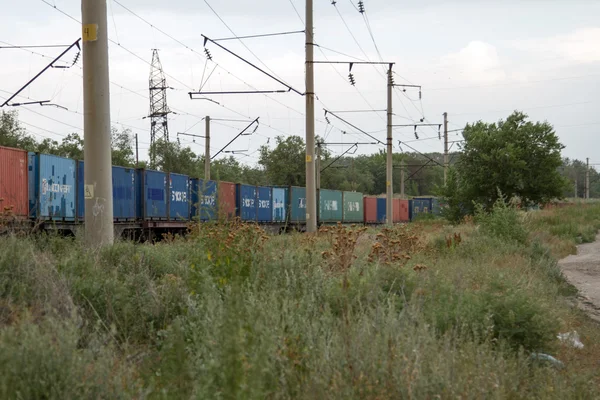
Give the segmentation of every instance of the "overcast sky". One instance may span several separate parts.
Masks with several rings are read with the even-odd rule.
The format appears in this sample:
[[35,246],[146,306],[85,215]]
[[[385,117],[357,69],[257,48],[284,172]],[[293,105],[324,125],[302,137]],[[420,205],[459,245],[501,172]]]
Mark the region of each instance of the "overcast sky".
[[[401,0],[364,0],[366,19],[356,10],[357,1],[338,0],[335,7],[330,0],[315,0],[315,42],[323,47],[315,49],[315,59],[337,61],[353,60],[332,50],[363,60],[380,61],[367,26],[367,20],[384,61],[394,61],[395,82],[422,85],[422,103],[416,90],[394,91],[394,124],[413,123],[424,116],[429,123],[441,123],[444,110],[449,114],[450,130],[480,119],[491,122],[504,118],[515,109],[523,110],[534,120],[546,120],[553,124],[565,147],[564,156],[600,163],[600,155],[591,149],[600,149],[600,122],[598,92],[600,85],[600,2],[589,0]],[[260,116],[261,125],[256,134],[233,143],[230,150],[248,150],[249,157],[238,156],[242,162],[256,163],[259,147],[280,135],[304,135],[304,98],[293,93],[243,96],[221,95],[209,96],[222,105],[189,99],[188,91],[198,90],[204,81],[204,90],[282,89],[280,85],[209,43],[214,62],[206,61],[201,33],[214,39],[233,35],[203,0],[108,0],[109,38],[121,45],[109,44],[112,124],[139,134],[140,151],[145,159],[150,140],[148,113],[148,78],[153,47],[158,49],[169,87],[167,104],[176,112],[169,121],[170,139],[176,141],[178,131],[204,135],[203,117],[250,120]],[[331,116],[328,128],[322,110],[383,110],[386,106],[386,83],[382,67],[354,65],[355,88],[348,83],[348,65],[316,65],[316,133],[331,142],[370,141]],[[19,107],[20,117],[28,131],[39,138],[50,137],[59,140],[70,132],[83,132],[81,61],[72,69],[50,69],[17,99],[49,100],[68,109],[35,106]],[[72,43],[80,36],[80,25],[59,11],[81,20],[80,0],[27,0],[4,7],[0,29],[0,46],[61,44]],[[305,3],[299,0],[207,0],[210,5],[236,35],[251,35],[304,29]],[[304,89],[304,34],[222,42],[227,47],[274,74],[303,93]],[[0,48],[0,98],[2,102],[61,52],[60,48],[21,50]],[[345,119],[383,141],[385,139],[385,112],[339,114]],[[211,151],[217,151],[243,128],[246,122],[213,121]],[[407,143],[420,151],[443,151],[436,128],[419,128],[419,141]],[[414,141],[413,128],[398,128],[393,132],[397,152],[397,140]],[[193,144],[188,136],[180,139],[200,155],[204,150],[202,139]],[[371,153],[382,147],[371,145],[361,146],[359,153]],[[77,52],[70,52],[61,60],[70,63]],[[345,150],[339,146],[331,148],[334,153]]]

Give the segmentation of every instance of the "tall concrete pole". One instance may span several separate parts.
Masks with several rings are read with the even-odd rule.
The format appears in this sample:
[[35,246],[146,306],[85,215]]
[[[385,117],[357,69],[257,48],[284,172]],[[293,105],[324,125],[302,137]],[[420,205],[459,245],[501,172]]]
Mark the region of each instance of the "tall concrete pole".
[[306,0],[306,27],[305,31],[306,51],[305,69],[306,77],[306,164],[306,219],[307,223],[306,228],[307,232],[316,232],[317,228],[317,205],[315,176],[315,149],[314,94],[314,73],[313,54],[314,50],[313,21],[313,0]]
[[321,142],[317,142],[316,145],[317,146],[316,151],[316,159],[315,157],[316,162],[315,166],[316,178],[316,189],[319,190],[321,185],[320,181],[321,175]]
[[404,199],[405,197],[405,164],[404,160],[401,160],[401,170],[400,168],[401,174],[401,184],[400,188],[401,192],[401,198]]
[[448,139],[448,127],[447,112],[443,112],[444,122],[444,185],[446,185],[447,181],[448,170],[449,164],[449,160]]
[[589,162],[589,158],[586,158],[586,163],[585,190],[585,198],[588,199],[590,198],[590,173]]
[[111,134],[107,22],[107,5],[106,0],[81,0],[82,14],[83,72],[84,116],[84,160],[85,238],[87,245],[91,247],[97,247],[112,244],[114,240],[113,219],[112,171],[111,162]]
[[205,180],[210,180],[210,116],[206,116],[205,119],[205,166],[204,164],[205,170]]
[[390,64],[388,69],[387,90],[387,148],[386,183],[386,221],[387,225],[393,225],[393,163],[392,152],[393,148],[392,137],[392,117],[393,113],[392,106],[392,90],[393,86],[392,73],[392,64]]

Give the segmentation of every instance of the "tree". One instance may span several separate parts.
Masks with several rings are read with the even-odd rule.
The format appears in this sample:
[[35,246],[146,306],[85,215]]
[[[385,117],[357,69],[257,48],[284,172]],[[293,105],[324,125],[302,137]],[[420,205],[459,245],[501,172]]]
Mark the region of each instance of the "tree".
[[562,198],[567,183],[559,171],[562,165],[561,150],[565,147],[560,143],[552,126],[546,122],[530,122],[526,114],[516,111],[505,120],[501,120],[497,123],[488,124],[480,121],[472,125],[467,124],[463,133],[465,140],[460,162],[455,167],[456,171],[455,180],[444,189],[444,196],[460,204],[464,213],[473,213],[473,201],[480,204],[488,211],[499,197],[499,193],[508,198],[518,197],[526,204],[544,203],[554,198]]
[[194,177],[203,176],[203,168],[201,172],[201,166],[199,157],[188,147],[183,147],[178,143],[160,139],[150,146],[150,155],[154,154],[156,158],[154,165],[150,165],[151,168],[166,172],[170,172],[184,174]]
[[114,127],[111,129],[112,163],[114,165],[125,167],[135,167],[135,162],[131,132],[129,129],[125,129],[120,132]]
[[305,145],[302,138],[298,136],[290,136],[285,138],[282,136],[276,136],[276,146],[272,151],[266,146],[260,147],[260,154],[259,163],[264,169],[268,179],[273,185],[289,185],[300,186],[305,184]]
[[2,112],[0,115],[0,146],[17,148],[29,151],[36,151],[36,142],[31,136],[27,134],[24,128],[20,124],[18,118],[18,114],[16,111]]
[[83,160],[84,156],[84,142],[82,138],[77,133],[73,133],[66,136],[62,141],[60,145],[57,150],[57,155],[62,157],[74,159],[79,160]]

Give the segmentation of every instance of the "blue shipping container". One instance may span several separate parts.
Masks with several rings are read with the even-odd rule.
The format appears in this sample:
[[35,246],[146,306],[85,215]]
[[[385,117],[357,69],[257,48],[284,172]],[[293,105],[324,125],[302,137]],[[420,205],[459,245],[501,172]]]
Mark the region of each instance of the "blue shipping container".
[[380,223],[386,223],[386,219],[387,213],[386,207],[387,203],[386,198],[377,198],[377,222]]
[[257,221],[257,191],[255,186],[240,184],[236,184],[236,198],[237,216],[241,218],[241,220],[246,221]]
[[217,217],[217,206],[218,202],[217,199],[218,193],[217,186],[217,182],[211,180],[197,179],[191,179],[191,191],[192,209],[191,214],[192,218],[197,218],[201,221],[215,220]]
[[291,186],[289,193],[289,201],[290,223],[306,223],[306,187],[297,187]]
[[168,174],[169,187],[168,204],[170,220],[179,221],[186,221],[190,219],[190,207],[191,203],[190,190],[190,178],[186,175],[172,173]]
[[273,218],[272,190],[272,187],[258,186],[257,189],[257,218],[258,222],[272,222]]
[[274,187],[272,190],[273,214],[273,222],[282,223],[286,221],[287,215],[287,205],[289,190],[289,188]]
[[[115,220],[134,220],[136,217],[136,191],[136,169],[114,166],[112,168],[113,209],[113,216]],[[82,221],[85,217],[84,178],[84,161],[78,161],[77,178],[78,185],[77,202],[77,216]]]
[[163,172],[142,169],[138,171],[138,217],[142,219],[167,219],[167,196],[168,192],[167,179],[167,174]]
[[68,159],[51,155],[30,153],[28,155],[28,166],[29,204],[31,217],[40,219],[74,221],[76,216],[76,197],[77,193],[76,170],[77,166],[75,160]]
[[411,220],[421,213],[430,213],[432,208],[432,198],[413,198],[411,203],[409,203],[409,213],[412,213]]

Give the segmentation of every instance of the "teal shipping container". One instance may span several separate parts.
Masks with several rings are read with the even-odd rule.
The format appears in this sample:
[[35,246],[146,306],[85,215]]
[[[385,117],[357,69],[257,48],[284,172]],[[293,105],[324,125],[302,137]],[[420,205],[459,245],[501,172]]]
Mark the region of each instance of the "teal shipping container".
[[318,219],[320,223],[333,223],[342,222],[343,218],[343,193],[340,191],[324,189],[319,189],[319,217]]
[[362,193],[345,191],[343,194],[343,223],[358,223],[363,222],[364,216],[363,195]]
[[290,216],[289,221],[293,224],[302,224],[306,222],[306,187],[297,187],[291,186],[289,190],[289,210]]
[[34,219],[68,221],[74,221],[76,216],[76,201],[77,189],[76,172],[77,168],[76,161],[71,159],[50,155],[29,152],[28,157],[29,202],[30,216]]
[[272,190],[273,212],[273,217],[272,219],[274,223],[282,223],[286,222],[287,214],[288,214],[287,210],[288,206],[287,206],[289,194],[289,188],[279,187],[273,187]]

